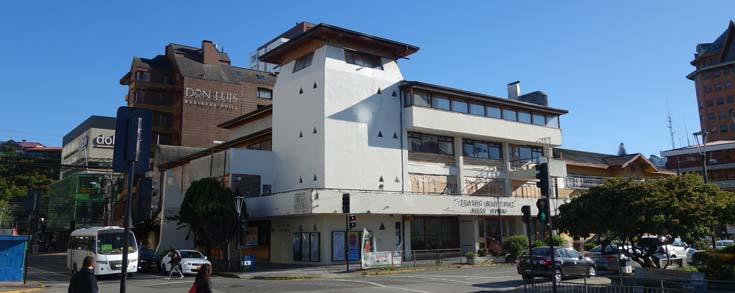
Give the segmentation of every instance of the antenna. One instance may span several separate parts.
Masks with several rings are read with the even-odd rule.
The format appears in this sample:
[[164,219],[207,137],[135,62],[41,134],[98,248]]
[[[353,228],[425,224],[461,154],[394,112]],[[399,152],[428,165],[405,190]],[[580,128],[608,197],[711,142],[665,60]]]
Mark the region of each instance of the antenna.
[[685,122],[685,131],[687,143],[687,146],[691,146],[690,137],[688,129]]
[[674,136],[675,131],[674,130],[672,125],[671,112],[670,110],[668,98],[667,97],[666,104],[667,109],[668,117],[667,115],[668,122],[668,126],[667,126],[670,132],[670,137],[671,141],[672,149],[676,149],[676,146]]

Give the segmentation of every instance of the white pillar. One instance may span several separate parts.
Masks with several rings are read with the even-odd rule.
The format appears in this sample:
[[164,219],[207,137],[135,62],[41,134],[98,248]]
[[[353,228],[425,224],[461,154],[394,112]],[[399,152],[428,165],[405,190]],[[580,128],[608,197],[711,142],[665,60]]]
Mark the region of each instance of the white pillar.
[[455,157],[457,172],[456,179],[457,193],[461,194],[465,194],[464,183],[463,157],[462,136],[454,136],[454,149]]
[[412,260],[412,256],[411,235],[411,226],[412,222],[410,217],[402,216],[403,220],[403,229],[402,234],[403,232],[404,249],[405,253],[404,254],[404,260]]
[[479,224],[478,220],[476,216],[460,216],[459,220],[460,222],[460,228],[459,232],[460,239],[461,253],[464,257],[464,255],[469,252],[477,253],[480,247],[479,242]]
[[506,172],[505,171],[504,184],[504,196],[512,196],[512,180],[510,177],[510,171],[511,163],[510,159],[511,155],[510,148],[510,144],[506,142],[503,142],[502,145],[503,160]]

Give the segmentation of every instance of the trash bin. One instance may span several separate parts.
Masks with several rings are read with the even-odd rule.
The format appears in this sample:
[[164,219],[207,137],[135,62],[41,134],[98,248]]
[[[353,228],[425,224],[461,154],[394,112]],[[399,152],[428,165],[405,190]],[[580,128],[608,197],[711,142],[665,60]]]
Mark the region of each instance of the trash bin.
[[243,272],[250,271],[254,271],[255,267],[255,257],[250,255],[246,255],[248,256],[243,256],[241,262],[241,269]]

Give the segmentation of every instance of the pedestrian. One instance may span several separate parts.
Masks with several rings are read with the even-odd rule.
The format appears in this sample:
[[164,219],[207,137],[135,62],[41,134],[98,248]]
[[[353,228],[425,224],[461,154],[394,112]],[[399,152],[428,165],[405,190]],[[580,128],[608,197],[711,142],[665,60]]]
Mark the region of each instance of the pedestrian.
[[212,269],[210,264],[203,264],[197,273],[194,284],[192,286],[189,291],[189,293],[212,293],[212,284],[210,278],[212,273]]
[[97,281],[94,272],[95,260],[93,256],[86,256],[83,260],[83,268],[77,272],[72,276],[68,290],[68,293],[98,293],[98,288]]
[[170,259],[169,262],[171,270],[167,279],[170,280],[175,270],[180,275],[180,279],[183,279],[184,277],[183,273],[181,269],[181,260],[182,258],[180,252],[172,247],[171,247],[168,255]]

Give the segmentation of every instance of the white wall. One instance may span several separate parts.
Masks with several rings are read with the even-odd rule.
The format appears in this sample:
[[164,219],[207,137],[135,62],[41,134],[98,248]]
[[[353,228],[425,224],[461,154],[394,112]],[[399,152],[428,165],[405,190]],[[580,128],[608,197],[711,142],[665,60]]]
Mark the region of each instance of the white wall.
[[459,134],[467,138],[484,139],[507,141],[517,143],[537,143],[541,138],[548,137],[551,139],[549,143],[554,146],[562,145],[562,136],[561,129],[504,120],[446,111],[422,107],[412,106],[404,109],[404,118],[406,122],[405,126],[416,131],[449,135],[453,136]]
[[[402,186],[401,165],[400,96],[398,86],[403,77],[397,64],[393,59],[382,58],[383,70],[362,67],[344,62],[344,49],[328,45],[326,65],[325,115],[326,119],[326,188],[377,189],[382,184],[385,190],[400,191]],[[378,182],[382,175],[383,182]]]
[[273,185],[273,154],[271,151],[253,150],[241,148],[228,150],[229,168],[229,174],[236,174],[257,175],[261,175],[261,193],[263,192],[262,187],[265,184]]
[[[320,187],[324,187],[324,88],[324,65],[326,53],[326,46],[316,50],[310,66],[292,74],[294,61],[284,65],[274,87],[273,137],[274,169],[274,192],[278,192],[298,189]],[[318,180],[313,181],[315,174]],[[302,183],[298,183],[301,176]],[[316,127],[317,133],[313,133]]]

